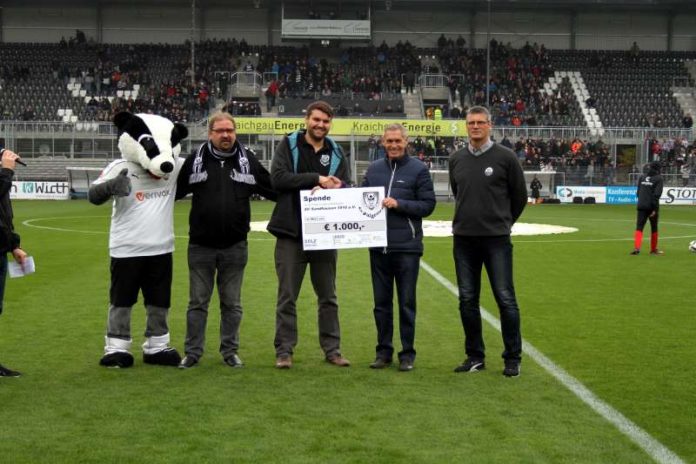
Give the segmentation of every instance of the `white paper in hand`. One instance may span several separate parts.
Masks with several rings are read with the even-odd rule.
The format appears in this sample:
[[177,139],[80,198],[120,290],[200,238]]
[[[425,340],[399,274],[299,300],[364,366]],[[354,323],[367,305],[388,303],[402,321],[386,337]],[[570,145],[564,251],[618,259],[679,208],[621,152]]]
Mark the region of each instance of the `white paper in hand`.
[[22,277],[26,275],[31,274],[35,272],[35,265],[34,260],[32,256],[27,256],[24,261],[24,265],[21,265],[15,261],[8,262],[8,273],[11,278]]

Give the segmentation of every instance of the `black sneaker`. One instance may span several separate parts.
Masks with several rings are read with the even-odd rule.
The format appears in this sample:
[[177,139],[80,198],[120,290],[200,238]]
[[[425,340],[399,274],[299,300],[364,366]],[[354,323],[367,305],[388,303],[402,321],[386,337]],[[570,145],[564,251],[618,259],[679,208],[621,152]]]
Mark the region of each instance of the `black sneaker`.
[[243,367],[243,363],[241,359],[237,354],[234,354],[224,359],[224,363],[233,368],[239,368]]
[[638,248],[635,249],[630,252],[630,255],[636,255],[640,254],[640,249],[636,249]]
[[21,376],[21,373],[17,371],[12,370],[3,366],[4,365],[0,365],[0,377],[12,377],[16,378]]
[[178,368],[183,369],[187,369],[193,367],[198,364],[198,358],[194,357],[195,356],[186,355],[181,361],[178,366]]
[[655,255],[659,256],[660,255],[664,255],[664,251],[657,249],[655,249],[650,251],[650,255]]
[[414,364],[413,360],[409,359],[401,359],[399,367],[399,371],[406,372],[412,371],[414,368]]
[[181,357],[176,349],[170,347],[152,354],[143,353],[143,362],[147,364],[159,365],[168,366],[178,366],[181,362]]
[[454,369],[454,372],[460,373],[463,372],[477,372],[485,369],[485,363],[483,359],[473,358],[467,358],[464,363]]
[[503,371],[503,375],[507,377],[516,377],[520,375],[520,361],[515,359],[509,359],[505,361],[505,366]]
[[114,352],[105,355],[101,358],[99,364],[102,366],[110,368],[128,368],[132,367],[134,363],[134,359],[131,353],[125,352]]
[[372,369],[383,369],[388,367],[392,364],[392,360],[390,359],[386,359],[378,357],[377,357],[373,363],[371,363],[369,367]]

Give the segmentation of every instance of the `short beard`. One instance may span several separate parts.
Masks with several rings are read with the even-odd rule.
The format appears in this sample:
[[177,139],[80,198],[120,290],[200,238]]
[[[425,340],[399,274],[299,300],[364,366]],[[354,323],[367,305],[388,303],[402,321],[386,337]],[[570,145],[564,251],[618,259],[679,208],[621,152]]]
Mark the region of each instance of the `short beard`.
[[326,135],[326,131],[325,130],[322,136],[323,137],[317,138],[312,134],[313,130],[308,130],[306,133],[309,138],[313,141],[315,142],[319,142],[323,141]]

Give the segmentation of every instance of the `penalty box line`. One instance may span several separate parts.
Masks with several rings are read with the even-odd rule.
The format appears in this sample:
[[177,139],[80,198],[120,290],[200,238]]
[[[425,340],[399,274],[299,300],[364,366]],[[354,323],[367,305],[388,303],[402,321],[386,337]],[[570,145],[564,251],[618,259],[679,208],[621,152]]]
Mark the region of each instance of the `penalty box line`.
[[[610,423],[653,458],[657,462],[661,464],[684,464],[683,460],[673,452],[644,430],[613,407],[601,399],[579,381],[528,342],[523,339],[523,350],[529,358],[533,360],[584,403]],[[420,265],[426,272],[451,293],[458,298],[459,294],[457,287],[424,261],[422,259]],[[481,306],[481,315],[484,320],[497,331],[501,332],[499,320]]]

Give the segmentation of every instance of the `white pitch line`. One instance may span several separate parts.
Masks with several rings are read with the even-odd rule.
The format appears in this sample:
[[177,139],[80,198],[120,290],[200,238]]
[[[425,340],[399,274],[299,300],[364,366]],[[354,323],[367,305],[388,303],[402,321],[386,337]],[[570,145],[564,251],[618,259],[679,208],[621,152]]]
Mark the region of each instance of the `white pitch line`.
[[[523,350],[529,358],[533,360],[582,401],[602,417],[613,425],[660,464],[684,464],[683,460],[677,455],[620,412],[598,397],[578,380],[571,375],[534,347],[528,341],[523,340]],[[452,294],[458,297],[458,288],[424,261],[421,259],[421,267]],[[496,330],[500,333],[500,321],[485,309],[481,307],[481,317]]]
[[[39,229],[55,231],[59,232],[76,233],[100,235],[104,235],[109,234],[109,228],[101,231],[96,231],[73,229],[38,225],[33,222],[37,221],[44,220],[67,219],[70,219],[65,217],[56,217],[54,218],[37,218],[24,220],[22,223],[24,226]],[[248,237],[247,241],[266,241],[275,240],[275,238],[264,238]],[[189,239],[188,235],[183,236],[175,235],[175,239]],[[92,216],[94,217],[105,218],[101,216]],[[81,219],[82,217],[75,217]]]

